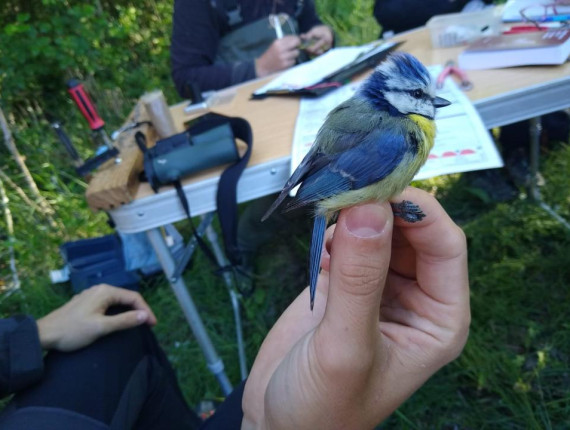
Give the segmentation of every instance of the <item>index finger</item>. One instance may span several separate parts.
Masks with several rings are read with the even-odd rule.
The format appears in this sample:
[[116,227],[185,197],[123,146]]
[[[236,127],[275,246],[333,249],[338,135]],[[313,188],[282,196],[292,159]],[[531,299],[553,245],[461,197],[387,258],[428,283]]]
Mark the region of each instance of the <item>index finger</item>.
[[425,191],[409,186],[401,195],[395,198],[392,202],[397,203],[405,200],[411,202],[419,207],[425,215],[423,219],[412,224],[396,216],[394,223],[399,232],[395,237],[401,237],[394,244],[391,266],[392,270],[402,276],[417,280],[419,285],[428,295],[441,302],[447,303],[468,298],[468,279],[466,238],[462,230],[456,225],[436,199]]
[[147,312],[149,316],[147,320],[148,324],[155,325],[157,321],[157,319],[149,305],[138,292],[116,287],[108,286],[105,292],[105,302],[107,306],[118,305],[126,305],[131,307],[136,310],[141,310]]
[[275,42],[283,44],[283,46],[289,49],[295,48],[299,46],[301,44],[301,40],[299,36],[293,35],[287,35],[280,39],[276,39],[276,41]]

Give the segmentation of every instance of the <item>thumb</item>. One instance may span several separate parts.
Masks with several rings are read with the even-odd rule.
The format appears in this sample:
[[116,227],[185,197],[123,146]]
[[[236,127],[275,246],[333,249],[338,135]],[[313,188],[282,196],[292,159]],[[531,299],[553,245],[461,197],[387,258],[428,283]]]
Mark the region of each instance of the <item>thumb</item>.
[[135,327],[147,322],[149,315],[147,311],[141,310],[133,310],[110,316],[104,316],[102,320],[103,329],[104,335],[117,331],[123,330]]
[[369,349],[371,336],[377,336],[380,304],[390,262],[393,216],[390,206],[386,203],[370,203],[343,210],[339,216],[331,246],[329,285],[329,293],[322,328],[330,331],[338,342],[342,342],[345,346],[358,344]]

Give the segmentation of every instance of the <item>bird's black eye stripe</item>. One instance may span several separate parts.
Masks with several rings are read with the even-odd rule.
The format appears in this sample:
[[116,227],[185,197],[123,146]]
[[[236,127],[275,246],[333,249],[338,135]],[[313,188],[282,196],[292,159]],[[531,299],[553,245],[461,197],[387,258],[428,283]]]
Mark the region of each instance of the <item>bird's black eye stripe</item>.
[[417,99],[420,99],[424,97],[425,95],[423,91],[419,89],[414,89],[416,90],[410,90],[409,92],[411,96]]

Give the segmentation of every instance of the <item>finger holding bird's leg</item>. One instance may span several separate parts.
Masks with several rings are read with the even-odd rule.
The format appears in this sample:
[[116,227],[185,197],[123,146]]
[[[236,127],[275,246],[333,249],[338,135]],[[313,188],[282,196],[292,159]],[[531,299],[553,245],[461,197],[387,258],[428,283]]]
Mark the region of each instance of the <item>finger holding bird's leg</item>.
[[395,216],[395,224],[392,248],[393,252],[390,267],[392,273],[420,282],[424,290],[438,300],[446,300],[454,296],[460,296],[465,300],[465,293],[468,289],[468,280],[465,276],[467,261],[467,252],[465,235],[459,226],[458,227],[435,198],[425,191],[411,187],[407,187],[404,192],[393,200],[394,204],[405,200],[413,202],[424,209],[425,216],[422,220],[415,223],[410,223]]
[[420,222],[426,215],[422,210],[419,205],[415,204],[411,201],[405,200],[400,201],[402,202],[394,203],[390,203],[395,217],[398,217],[410,223]]

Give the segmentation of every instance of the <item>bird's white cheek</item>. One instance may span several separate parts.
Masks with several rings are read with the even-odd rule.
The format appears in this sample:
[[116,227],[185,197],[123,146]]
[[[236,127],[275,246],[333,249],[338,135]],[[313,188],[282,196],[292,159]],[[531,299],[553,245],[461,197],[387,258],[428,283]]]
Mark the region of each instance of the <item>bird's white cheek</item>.
[[430,104],[428,104],[422,101],[418,101],[413,112],[416,112],[429,118],[434,118],[436,110],[434,106]]
[[413,105],[411,105],[408,99],[401,93],[387,92],[385,95],[386,100],[395,108],[402,114],[406,114],[410,112]]

